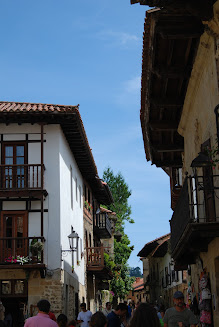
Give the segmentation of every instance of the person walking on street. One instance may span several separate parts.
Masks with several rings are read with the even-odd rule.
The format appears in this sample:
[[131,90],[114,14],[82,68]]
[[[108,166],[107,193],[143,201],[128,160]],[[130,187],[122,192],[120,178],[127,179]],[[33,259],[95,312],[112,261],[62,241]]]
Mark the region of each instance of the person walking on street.
[[159,319],[157,315],[156,309],[151,305],[147,303],[140,303],[136,309],[135,310],[130,322],[130,327],[161,327]]
[[37,326],[44,327],[57,327],[57,326],[56,322],[51,319],[50,320],[49,313],[50,309],[50,305],[49,301],[45,300],[41,300],[37,303],[38,313],[36,316],[28,318],[25,323],[24,327],[39,327]]
[[80,307],[82,311],[78,314],[77,321],[77,323],[81,323],[81,327],[89,327],[89,323],[91,319],[92,313],[92,312],[86,309],[86,303],[81,303]]
[[5,307],[3,305],[1,299],[0,302],[0,320],[4,321],[5,315]]
[[107,318],[108,314],[112,312],[112,306],[110,302],[106,302],[106,307],[107,308],[103,309],[103,313]]
[[174,300],[173,298],[174,303],[174,307],[167,309],[163,319],[164,325],[164,327],[188,327],[186,326],[195,327],[198,323],[198,322],[194,314],[188,309],[184,306],[184,296],[182,292],[177,290],[174,294]]
[[124,303],[119,303],[121,304],[117,305],[116,309],[110,313],[109,313],[107,317],[108,321],[107,327],[120,327],[121,325],[121,317],[127,314],[128,308],[126,304]]
[[90,327],[106,327],[107,325],[107,319],[105,315],[104,316],[103,312],[99,311],[97,312],[96,313],[92,315],[90,322]]
[[59,327],[67,327],[68,318],[67,317],[65,314],[60,314],[57,318],[57,323]]

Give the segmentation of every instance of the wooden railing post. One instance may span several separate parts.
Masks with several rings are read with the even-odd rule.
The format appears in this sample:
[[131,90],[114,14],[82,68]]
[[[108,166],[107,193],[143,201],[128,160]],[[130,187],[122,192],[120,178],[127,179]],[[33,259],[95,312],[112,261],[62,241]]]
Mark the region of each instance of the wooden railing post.
[[100,250],[101,260],[101,266],[104,266],[104,248],[102,243],[101,246]]

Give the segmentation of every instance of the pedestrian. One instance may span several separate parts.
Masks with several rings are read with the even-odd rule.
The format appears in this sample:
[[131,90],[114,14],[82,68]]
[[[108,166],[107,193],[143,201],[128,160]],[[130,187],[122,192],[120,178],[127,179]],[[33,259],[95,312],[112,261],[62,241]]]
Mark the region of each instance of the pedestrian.
[[4,304],[3,306],[1,299],[0,302],[0,320],[2,320],[3,321],[5,317],[5,309]]
[[67,327],[67,324],[68,320],[66,315],[64,314],[60,314],[57,318],[57,323],[59,327]]
[[147,303],[140,303],[136,309],[130,322],[130,327],[160,327],[160,323],[159,319],[157,315],[156,309],[151,305]]
[[42,299],[37,303],[38,313],[36,316],[28,318],[25,323],[24,327],[39,327],[37,326],[44,327],[57,327],[57,326],[56,322],[51,319],[50,320],[49,313],[50,309],[50,305],[49,301]]
[[127,301],[124,301],[124,302],[127,306],[127,311],[128,309],[126,317],[127,322],[130,320],[132,311],[130,306],[128,305]]
[[108,314],[112,312],[112,307],[111,302],[106,302],[106,307],[107,308],[103,309],[103,313],[107,318]]
[[174,303],[174,307],[167,309],[164,316],[163,320],[164,324],[164,327],[173,327],[177,326],[182,327],[186,326],[195,327],[198,323],[198,322],[194,314],[188,309],[184,306],[184,296],[182,292],[177,290],[174,294],[173,299]]
[[81,323],[81,327],[89,327],[89,323],[92,315],[92,312],[86,309],[86,303],[81,303],[80,308],[81,308],[81,312],[78,315],[77,319],[77,323]]
[[13,320],[11,312],[6,308],[5,315],[5,317],[4,322],[6,327],[12,327],[13,325]]
[[69,321],[69,322],[67,326],[70,327],[76,327],[77,323],[76,320],[73,320]]
[[49,315],[50,319],[54,320],[56,323],[56,318],[54,313],[50,311],[49,310]]
[[126,304],[124,303],[120,303],[116,308],[115,310],[108,314],[107,318],[108,322],[107,326],[110,327],[120,327],[121,325],[121,317],[127,314],[128,309]]
[[99,311],[97,312],[96,313],[92,315],[90,322],[90,327],[106,327],[107,325],[107,319],[103,312]]

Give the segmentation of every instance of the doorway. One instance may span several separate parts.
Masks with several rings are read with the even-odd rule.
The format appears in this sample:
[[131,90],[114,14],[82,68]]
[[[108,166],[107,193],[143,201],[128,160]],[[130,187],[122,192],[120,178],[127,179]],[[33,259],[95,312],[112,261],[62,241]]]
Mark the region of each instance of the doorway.
[[27,298],[27,297],[7,298],[2,297],[2,302],[5,308],[5,314],[6,320],[8,316],[8,321],[12,321],[11,322],[11,324],[8,322],[8,327],[23,327],[26,318]]

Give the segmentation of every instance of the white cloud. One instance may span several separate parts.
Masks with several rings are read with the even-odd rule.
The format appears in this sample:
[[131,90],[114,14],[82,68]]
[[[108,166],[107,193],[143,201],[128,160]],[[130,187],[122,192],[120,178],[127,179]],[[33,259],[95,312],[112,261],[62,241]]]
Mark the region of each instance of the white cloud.
[[104,41],[107,41],[107,45],[114,46],[120,46],[125,47],[130,46],[137,43],[136,42],[142,41],[141,40],[141,39],[135,35],[126,33],[124,32],[119,32],[111,30],[107,30],[100,32],[98,35],[98,37]]
[[115,99],[116,103],[126,110],[128,105],[132,111],[133,109],[133,105],[139,109],[140,107],[140,102],[141,82],[141,78],[140,76],[136,76],[131,79],[123,82],[120,89],[117,94]]
[[135,77],[129,80],[124,83],[124,92],[129,93],[135,94],[137,93],[138,95],[141,87],[141,78],[142,77],[138,76],[136,77]]

